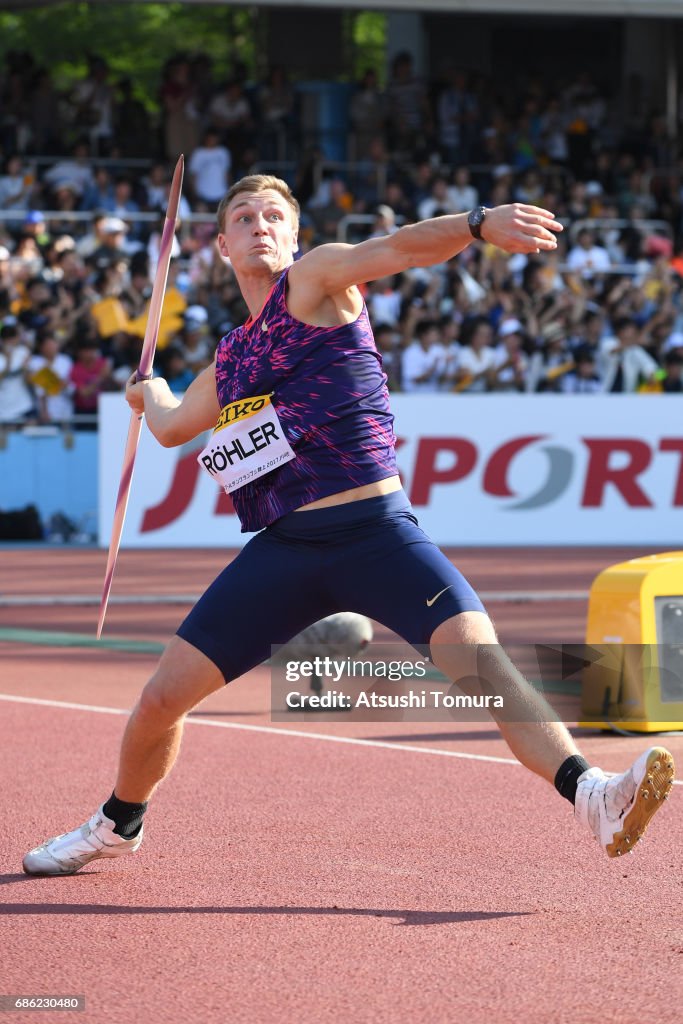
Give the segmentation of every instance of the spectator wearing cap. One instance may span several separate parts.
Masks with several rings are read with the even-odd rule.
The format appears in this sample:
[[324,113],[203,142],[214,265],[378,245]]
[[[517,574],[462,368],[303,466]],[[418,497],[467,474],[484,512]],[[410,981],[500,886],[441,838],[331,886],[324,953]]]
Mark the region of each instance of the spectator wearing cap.
[[518,392],[525,389],[528,366],[528,360],[523,350],[523,345],[526,337],[523,326],[517,318],[512,318],[501,321],[498,331],[498,339],[499,343],[496,349],[494,366],[490,379],[491,389],[501,392]]
[[372,230],[369,236],[371,238],[376,238],[383,237],[394,234],[398,229],[396,222],[396,217],[393,209],[386,204],[380,204],[376,209]]
[[99,221],[97,231],[100,243],[87,258],[87,262],[99,270],[103,269],[127,258],[126,241],[127,225],[120,217],[108,216]]
[[196,199],[213,207],[220,201],[228,190],[231,165],[231,155],[229,150],[220,143],[220,131],[214,126],[208,126],[204,132],[202,142],[194,151],[189,160],[188,168],[193,193]]
[[614,325],[614,336],[605,340],[601,345],[599,369],[604,379],[605,391],[613,393],[632,393],[637,391],[640,385],[652,381],[657,373],[658,365],[654,358],[639,344],[640,335],[637,323],[632,317],[621,317]]
[[568,332],[565,324],[559,321],[553,321],[543,326],[537,349],[530,355],[526,380],[526,392],[556,392],[561,390],[562,377],[567,373],[574,370],[575,362],[569,347]]
[[61,350],[59,341],[51,330],[45,329],[38,333],[36,354],[30,357],[27,368],[28,379],[36,395],[39,419],[42,423],[61,422],[70,420],[73,414],[73,404],[71,396],[74,386],[70,376],[73,366],[73,360]]
[[211,343],[208,331],[208,312],[203,306],[196,304],[187,307],[183,315],[184,325],[180,336],[176,341],[175,345],[184,357],[187,366],[193,374],[197,374],[212,362],[214,347]]
[[40,251],[44,247],[49,244],[50,238],[45,218],[42,212],[35,210],[29,210],[25,216],[22,228],[22,235],[33,239]]
[[26,374],[31,354],[29,346],[24,343],[21,331],[15,317],[6,317],[0,332],[0,422],[10,422],[26,420],[34,413],[34,401],[26,381]]

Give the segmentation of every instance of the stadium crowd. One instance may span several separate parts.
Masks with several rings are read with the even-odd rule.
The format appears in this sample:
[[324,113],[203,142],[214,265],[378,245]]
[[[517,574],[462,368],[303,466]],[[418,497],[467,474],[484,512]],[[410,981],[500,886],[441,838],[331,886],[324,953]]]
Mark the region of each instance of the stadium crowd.
[[566,223],[558,250],[551,255],[510,257],[486,244],[473,245],[445,264],[370,283],[365,296],[391,389],[409,392],[680,392],[683,362],[683,196],[677,147],[668,137],[664,120],[635,87],[627,104],[609,97],[584,72],[565,84],[526,79],[515,89],[487,77],[457,71],[428,84],[415,75],[409,54],[397,55],[385,89],[370,69],[349,98],[348,162],[332,165],[302,127],[296,89],[276,66],[262,83],[252,84],[239,65],[230,81],[214,83],[208,58],[178,55],[167,62],[159,87],[160,115],[155,122],[128,80],[114,81],[105,61],[93,56],[87,78],[66,90],[25,54],[8,54],[0,88],[0,144],[3,162],[0,180],[0,421],[50,423],[79,418],[83,427],[95,427],[98,393],[122,388],[140,353],[164,210],[175,158],[181,150],[186,156],[185,187],[159,342],[157,368],[179,392],[211,361],[217,340],[248,315],[230,267],[216,252],[211,214],[232,180],[251,170],[277,170],[283,152],[293,158],[285,173],[302,204],[301,251],[329,240],[387,234],[410,221],[514,201],[542,205]]

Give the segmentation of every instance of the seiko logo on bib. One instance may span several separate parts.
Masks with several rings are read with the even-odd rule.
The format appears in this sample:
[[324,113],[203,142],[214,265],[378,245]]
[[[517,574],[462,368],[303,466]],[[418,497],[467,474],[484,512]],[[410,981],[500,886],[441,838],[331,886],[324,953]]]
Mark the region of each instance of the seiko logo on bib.
[[288,442],[269,396],[258,396],[231,403],[222,409],[210,442],[198,457],[198,461],[224,489],[228,494],[296,457]]

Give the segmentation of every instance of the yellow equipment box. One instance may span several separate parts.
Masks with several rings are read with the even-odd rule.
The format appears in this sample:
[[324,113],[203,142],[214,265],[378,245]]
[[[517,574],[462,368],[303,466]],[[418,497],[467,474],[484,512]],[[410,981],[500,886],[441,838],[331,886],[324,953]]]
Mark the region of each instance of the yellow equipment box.
[[683,729],[683,551],[641,557],[609,567],[596,577],[590,591],[586,640],[588,647],[582,681],[582,727],[603,729],[615,727],[637,732],[660,732]]

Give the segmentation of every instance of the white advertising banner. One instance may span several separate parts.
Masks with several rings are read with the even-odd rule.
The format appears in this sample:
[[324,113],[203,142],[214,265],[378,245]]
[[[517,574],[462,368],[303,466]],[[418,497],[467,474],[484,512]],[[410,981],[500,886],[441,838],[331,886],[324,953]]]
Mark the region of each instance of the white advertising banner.
[[[683,401],[676,395],[591,396],[511,395],[435,395],[394,395],[398,461],[404,485],[425,530],[438,544],[458,546],[622,544],[679,548],[683,546]],[[126,547],[240,547],[250,536],[242,533],[229,498],[199,465],[196,458],[208,441],[209,433],[177,449],[163,449],[143,426],[122,543]],[[108,547],[130,409],[120,395],[103,395],[100,404],[99,493],[99,540]]]

